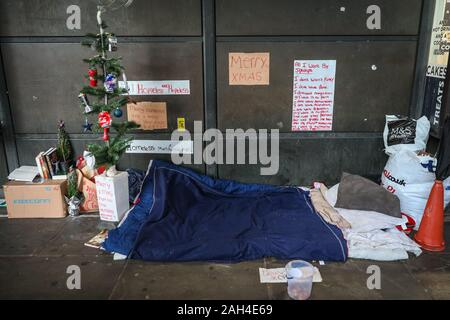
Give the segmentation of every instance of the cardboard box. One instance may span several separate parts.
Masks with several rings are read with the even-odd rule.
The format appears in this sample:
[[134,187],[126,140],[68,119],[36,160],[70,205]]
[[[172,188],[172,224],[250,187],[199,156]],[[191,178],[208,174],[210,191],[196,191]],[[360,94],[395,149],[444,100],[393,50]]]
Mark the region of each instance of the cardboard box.
[[126,212],[129,208],[128,172],[121,172],[113,177],[109,177],[102,175],[95,176],[95,181],[97,196],[100,218],[101,220],[108,221],[117,222],[121,220]]
[[45,180],[41,183],[37,183],[13,181],[7,182],[4,186],[4,191],[7,207],[8,218],[61,218],[67,216],[67,206],[64,200],[64,196],[67,188],[67,180]]
[[86,213],[96,212],[99,210],[95,183],[87,178],[84,174],[84,171],[80,171],[80,170],[76,168],[78,177],[78,190],[83,193],[83,200],[80,206],[80,213]]

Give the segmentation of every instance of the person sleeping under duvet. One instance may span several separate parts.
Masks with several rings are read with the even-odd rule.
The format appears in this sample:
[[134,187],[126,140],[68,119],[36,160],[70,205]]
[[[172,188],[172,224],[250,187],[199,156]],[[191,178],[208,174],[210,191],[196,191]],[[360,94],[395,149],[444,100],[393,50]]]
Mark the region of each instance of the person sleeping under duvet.
[[347,257],[347,245],[342,232],[337,226],[328,223],[313,209],[308,192],[296,187],[285,187],[257,184],[245,184],[227,180],[214,179],[185,168],[161,161],[154,160],[150,162],[140,193],[133,206],[116,229],[110,231],[102,247],[107,251],[121,254],[130,258],[154,261],[214,261],[233,262],[263,258],[269,256],[281,259],[295,259],[345,261]]
[[108,236],[103,245],[103,249],[129,258],[153,261],[202,261],[235,262],[270,257],[286,260],[292,259],[336,261],[345,261],[349,255],[349,243],[344,236],[353,223],[335,211],[331,216],[314,209],[310,196],[310,192],[297,187],[290,187],[239,183],[234,181],[215,179],[169,163],[155,160],[150,163],[139,194],[133,206],[116,229],[109,231]]

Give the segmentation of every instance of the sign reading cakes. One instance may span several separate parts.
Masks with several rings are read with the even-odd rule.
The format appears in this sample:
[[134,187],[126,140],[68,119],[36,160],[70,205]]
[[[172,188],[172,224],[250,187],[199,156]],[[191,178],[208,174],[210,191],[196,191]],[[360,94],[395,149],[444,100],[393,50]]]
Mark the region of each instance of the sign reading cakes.
[[335,80],[336,60],[294,60],[293,90],[293,102],[292,125],[292,131],[332,131]]
[[166,102],[139,102],[135,103],[127,103],[127,113],[129,121],[133,121],[140,125],[140,129],[144,130],[167,129],[167,113]]
[[261,53],[243,53],[229,52],[229,85],[269,85],[270,56],[269,52]]

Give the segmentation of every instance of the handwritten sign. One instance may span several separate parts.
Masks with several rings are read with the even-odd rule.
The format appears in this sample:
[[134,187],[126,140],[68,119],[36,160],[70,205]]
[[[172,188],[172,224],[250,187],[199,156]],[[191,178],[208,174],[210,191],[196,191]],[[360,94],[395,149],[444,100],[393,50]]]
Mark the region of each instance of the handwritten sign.
[[335,83],[336,60],[294,60],[294,67],[293,96],[292,131],[328,131],[332,130],[333,114]]
[[163,129],[167,129],[167,113],[166,102],[137,102],[136,104],[132,103],[127,103],[127,109],[128,121],[134,121],[142,126],[139,128],[145,130]]
[[100,175],[95,176],[95,180],[98,203],[99,209],[100,219],[106,221],[120,221],[125,213],[129,208],[129,200],[128,193],[122,190],[128,190],[128,172],[121,172],[112,177]]
[[193,141],[184,141],[162,140],[134,140],[130,142],[130,146],[126,149],[126,153],[142,153],[165,154],[177,153],[180,154],[193,154]]
[[270,53],[239,53],[229,52],[229,85],[269,85],[270,56]]
[[190,80],[164,80],[162,81],[127,81],[127,84],[123,81],[119,81],[119,87],[124,88],[128,87],[128,95],[190,95]]
[[[263,283],[287,283],[286,268],[273,268],[269,269],[263,268],[259,268],[260,282]],[[323,280],[321,276],[320,272],[318,268],[314,267],[313,282],[322,282]]]

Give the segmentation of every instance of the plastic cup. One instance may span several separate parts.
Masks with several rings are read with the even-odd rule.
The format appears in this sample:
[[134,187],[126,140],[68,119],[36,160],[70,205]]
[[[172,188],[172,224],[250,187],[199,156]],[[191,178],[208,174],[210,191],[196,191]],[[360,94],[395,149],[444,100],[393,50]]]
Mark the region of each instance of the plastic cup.
[[288,294],[292,299],[297,300],[305,300],[309,298],[311,293],[313,280],[314,268],[311,264],[305,261],[301,260],[290,261],[286,266],[286,271],[288,286]]

